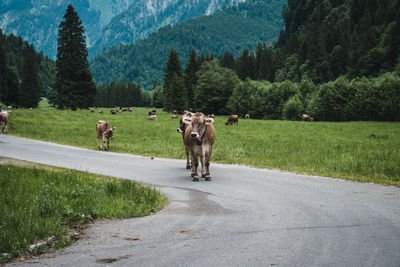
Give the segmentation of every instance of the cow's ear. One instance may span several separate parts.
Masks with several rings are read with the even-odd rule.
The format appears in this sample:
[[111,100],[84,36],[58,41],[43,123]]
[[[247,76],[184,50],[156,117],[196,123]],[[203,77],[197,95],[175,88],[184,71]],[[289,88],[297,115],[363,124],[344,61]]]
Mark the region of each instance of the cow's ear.
[[186,124],[190,124],[192,120],[192,119],[188,117],[184,117],[182,120],[182,122]]
[[206,124],[213,124],[214,123],[214,119],[212,118],[207,118],[206,120]]

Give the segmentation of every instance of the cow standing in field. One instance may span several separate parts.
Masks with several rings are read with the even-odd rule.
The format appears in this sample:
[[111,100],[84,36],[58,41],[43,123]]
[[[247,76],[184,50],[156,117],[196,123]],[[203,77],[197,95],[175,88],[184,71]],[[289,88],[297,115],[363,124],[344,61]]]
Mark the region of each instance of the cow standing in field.
[[237,115],[231,115],[231,117],[230,115],[225,123],[225,125],[233,125],[235,122],[238,126],[238,122],[239,116]]
[[186,169],[191,169],[192,167],[190,159],[190,148],[185,144],[185,140],[184,140],[186,124],[183,121],[184,118],[190,118],[195,114],[191,113],[193,112],[185,111],[185,113],[181,116],[179,124],[179,126],[177,129],[178,133],[182,133],[182,137],[185,148],[185,152],[187,160],[186,167]]
[[310,116],[306,114],[303,114],[302,117],[302,121],[308,121],[312,122],[313,121],[313,117]]
[[5,112],[0,112],[0,122],[2,125],[2,133],[7,133],[8,131],[7,126],[9,118],[9,113]]
[[245,117],[245,119],[250,119],[250,115],[248,114],[246,114]]
[[[104,150],[108,150],[109,148],[109,139],[113,139],[113,133],[115,129],[116,128],[111,128],[110,124],[108,122],[100,120],[100,121],[97,122],[96,125],[97,136],[99,140],[99,148],[101,151],[102,147],[102,141],[104,144]],[[106,144],[106,140],[107,138],[107,142]]]
[[199,181],[198,173],[199,159],[198,161],[199,156],[202,166],[202,177],[207,181],[211,181],[210,170],[209,172],[210,158],[212,153],[212,149],[215,139],[215,131],[213,123],[215,121],[211,118],[207,118],[202,112],[197,112],[191,117],[184,117],[182,122],[186,124],[184,135],[184,139],[185,147],[189,148],[191,156],[192,165],[193,163],[191,176],[193,177],[193,181]]

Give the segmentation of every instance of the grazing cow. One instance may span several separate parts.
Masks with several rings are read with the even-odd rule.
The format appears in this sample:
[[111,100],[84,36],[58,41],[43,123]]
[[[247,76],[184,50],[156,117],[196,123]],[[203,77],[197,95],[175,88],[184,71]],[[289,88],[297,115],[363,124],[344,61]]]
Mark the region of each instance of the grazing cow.
[[99,110],[98,113],[102,114],[104,112],[101,110]]
[[117,114],[117,110],[112,109],[111,108],[110,113],[113,115]]
[[250,115],[248,114],[246,114],[245,117],[245,119],[250,119]]
[[92,113],[96,112],[94,110],[90,110],[91,114]]
[[313,117],[310,116],[306,114],[303,114],[302,117],[302,121],[308,121],[312,122],[313,121]]
[[[109,148],[109,140],[110,138],[113,139],[113,133],[115,130],[115,128],[111,128],[110,124],[108,122],[100,120],[96,124],[97,136],[99,140],[99,148],[101,151],[102,147],[102,142],[104,142],[104,150],[108,150]],[[106,140],[107,138],[107,142],[106,144]]]
[[172,114],[171,119],[177,119],[178,117],[178,115],[173,115]]
[[186,167],[186,169],[191,169],[190,152],[190,151],[189,147],[185,144],[185,140],[184,140],[186,124],[182,121],[185,117],[190,118],[194,115],[193,113],[185,110],[184,114],[182,115],[180,119],[179,126],[177,129],[178,134],[179,133],[182,133],[182,137],[185,148],[185,152],[187,160]]
[[211,118],[207,118],[202,112],[197,112],[191,117],[184,117],[182,122],[186,124],[184,135],[184,139],[185,147],[187,146],[189,148],[191,156],[191,161],[193,165],[191,175],[193,177],[193,181],[198,181],[199,179],[198,175],[199,157],[202,165],[202,177],[207,181],[211,181],[211,179],[209,167],[210,163],[210,159],[212,152],[212,147],[214,143],[215,139],[215,131],[213,123],[215,121]]
[[8,131],[7,125],[9,118],[9,113],[2,111],[4,112],[0,112],[0,122],[2,125],[2,133],[7,133]]
[[154,120],[158,117],[155,115],[149,115],[147,118],[147,120]]
[[225,123],[225,125],[233,125],[235,122],[238,126],[238,119],[239,119],[238,115],[230,115]]
[[178,111],[174,109],[173,112],[173,114],[177,114],[178,112]]

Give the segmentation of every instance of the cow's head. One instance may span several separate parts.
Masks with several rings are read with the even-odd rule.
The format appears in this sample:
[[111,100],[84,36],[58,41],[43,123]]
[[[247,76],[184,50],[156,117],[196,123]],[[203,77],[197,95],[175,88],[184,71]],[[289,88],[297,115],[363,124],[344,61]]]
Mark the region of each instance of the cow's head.
[[190,134],[191,137],[195,140],[196,140],[197,144],[200,145],[202,144],[202,140],[206,133],[206,125],[214,122],[214,119],[210,118],[207,118],[207,117],[203,115],[205,114],[197,113],[195,115],[191,117],[187,117],[183,118],[183,122],[186,124],[191,124],[192,128]]
[[112,128],[111,128],[103,133],[105,137],[112,139],[113,139],[113,132],[115,131],[115,127],[114,127]]

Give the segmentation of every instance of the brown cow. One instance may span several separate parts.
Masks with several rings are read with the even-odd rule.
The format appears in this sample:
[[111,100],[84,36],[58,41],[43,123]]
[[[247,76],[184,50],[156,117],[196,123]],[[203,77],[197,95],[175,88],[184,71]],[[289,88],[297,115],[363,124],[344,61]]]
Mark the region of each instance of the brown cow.
[[210,170],[209,172],[210,159],[212,152],[212,147],[214,143],[215,139],[215,131],[213,123],[215,121],[211,118],[207,118],[202,112],[197,112],[190,118],[184,116],[183,121],[186,125],[184,135],[184,140],[185,146],[189,147],[191,156],[191,160],[193,164],[191,176],[193,177],[193,181],[198,181],[199,179],[197,170],[199,165],[198,157],[200,157],[201,162],[202,166],[202,177],[207,181],[211,181]]
[[246,114],[245,117],[245,119],[250,119],[250,115],[248,114]]
[[155,115],[149,115],[147,118],[147,120],[154,120],[158,117]]
[[303,114],[302,117],[302,121],[305,121],[303,120],[307,121],[307,120],[311,122],[313,121],[313,117],[310,116],[306,114]]
[[110,111],[112,115],[113,115],[117,114],[117,110],[111,109]]
[[225,123],[225,125],[233,125],[235,122],[238,126],[238,119],[239,119],[238,115],[230,115]]
[[[108,150],[109,148],[109,140],[110,138],[113,139],[113,133],[115,130],[115,128],[111,128],[110,124],[108,122],[100,120],[100,121],[97,122],[96,125],[97,136],[99,140],[99,148],[101,151],[102,147],[102,140],[104,143],[104,150]],[[107,140],[107,145],[106,142],[106,138]]]
[[185,117],[190,118],[194,115],[193,113],[185,110],[184,114],[182,115],[180,119],[179,126],[177,129],[178,134],[179,133],[182,133],[183,142],[185,147],[185,152],[187,160],[186,167],[186,169],[191,169],[190,152],[190,151],[189,147],[185,144],[184,137],[184,136],[186,125],[183,121],[183,120]]
[[4,112],[0,112],[0,122],[2,125],[2,133],[7,133],[8,131],[7,125],[8,123],[9,117],[9,113],[2,111]]

